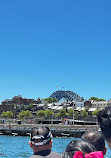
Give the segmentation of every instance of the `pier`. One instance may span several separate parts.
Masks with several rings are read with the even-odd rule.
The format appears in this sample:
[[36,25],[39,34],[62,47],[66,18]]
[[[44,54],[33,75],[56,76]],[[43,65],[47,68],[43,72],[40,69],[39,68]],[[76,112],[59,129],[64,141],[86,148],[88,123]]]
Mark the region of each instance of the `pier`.
[[[57,124],[59,125],[50,124],[46,124],[46,126],[48,126],[52,132],[53,136],[56,137],[56,136],[61,137],[73,137],[80,138],[83,134],[84,133],[87,131],[94,130],[92,131],[97,130],[95,131],[99,130],[99,126],[97,125],[73,125],[75,126],[71,125],[63,125]],[[30,136],[31,129],[34,127],[40,126],[40,124],[20,124],[22,125],[14,124],[0,124],[0,133],[1,135],[5,135],[22,136]],[[42,124],[41,125],[42,127]]]

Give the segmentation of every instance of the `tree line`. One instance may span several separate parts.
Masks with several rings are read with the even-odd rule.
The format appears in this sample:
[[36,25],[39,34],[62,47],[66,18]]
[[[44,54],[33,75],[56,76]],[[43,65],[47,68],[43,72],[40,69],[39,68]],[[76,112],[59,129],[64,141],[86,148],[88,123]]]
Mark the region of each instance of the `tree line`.
[[[62,109],[60,110],[56,113],[55,113],[51,110],[38,110],[36,113],[36,117],[41,118],[47,118],[51,119],[54,115],[54,118],[66,118],[64,117],[69,118],[73,118],[73,114],[76,116],[81,116],[86,117],[88,116],[88,112],[85,110],[81,110],[80,112],[76,111],[74,111],[71,107],[70,109],[66,110],[68,109]],[[20,119],[27,118],[31,118],[33,116],[31,112],[28,110],[24,111],[18,112],[20,113],[16,116]],[[13,118],[14,114],[10,111],[6,111],[8,112],[2,112],[1,116],[4,118]],[[96,109],[96,110],[92,112],[93,117],[94,115],[96,116],[98,114],[99,110],[100,109]]]

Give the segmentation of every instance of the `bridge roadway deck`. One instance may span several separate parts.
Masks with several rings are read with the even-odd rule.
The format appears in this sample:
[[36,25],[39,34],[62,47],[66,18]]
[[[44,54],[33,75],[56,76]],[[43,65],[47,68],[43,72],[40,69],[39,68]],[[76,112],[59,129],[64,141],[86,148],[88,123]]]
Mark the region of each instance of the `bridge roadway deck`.
[[[63,125],[57,124],[59,125],[55,124],[57,125],[51,124],[45,124],[45,126],[48,126],[52,132],[52,133],[54,137],[57,136],[66,136],[81,137],[81,136],[85,131],[94,130],[98,130],[99,128],[99,126],[95,125]],[[0,134],[7,135],[14,135],[29,136],[30,134],[31,129],[34,127],[40,126],[40,124],[20,124],[22,125],[14,124],[0,124]]]

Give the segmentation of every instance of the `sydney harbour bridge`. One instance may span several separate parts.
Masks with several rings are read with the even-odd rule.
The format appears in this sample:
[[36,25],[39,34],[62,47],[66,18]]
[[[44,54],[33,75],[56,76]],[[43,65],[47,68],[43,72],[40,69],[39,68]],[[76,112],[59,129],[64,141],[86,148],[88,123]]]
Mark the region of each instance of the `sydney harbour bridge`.
[[69,101],[74,101],[72,100],[79,101],[84,101],[84,98],[79,96],[79,95],[71,91],[66,91],[58,90],[60,91],[56,91],[49,97],[54,98],[56,98],[58,101],[63,98],[64,98]]

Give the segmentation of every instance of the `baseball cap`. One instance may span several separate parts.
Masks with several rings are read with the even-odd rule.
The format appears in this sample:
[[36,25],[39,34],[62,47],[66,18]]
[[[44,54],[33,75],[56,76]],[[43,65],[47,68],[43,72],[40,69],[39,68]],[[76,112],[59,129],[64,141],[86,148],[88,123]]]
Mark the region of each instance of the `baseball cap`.
[[[31,132],[30,139],[31,143],[34,145],[44,145],[48,143],[52,138],[52,134],[49,128],[45,126],[42,126],[38,127],[34,127]],[[37,141],[38,139],[38,143]]]

